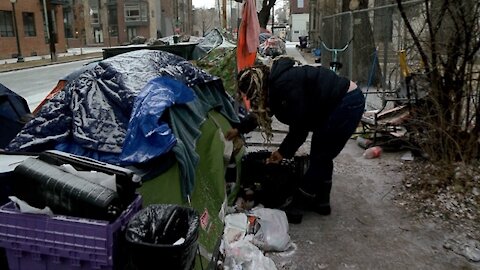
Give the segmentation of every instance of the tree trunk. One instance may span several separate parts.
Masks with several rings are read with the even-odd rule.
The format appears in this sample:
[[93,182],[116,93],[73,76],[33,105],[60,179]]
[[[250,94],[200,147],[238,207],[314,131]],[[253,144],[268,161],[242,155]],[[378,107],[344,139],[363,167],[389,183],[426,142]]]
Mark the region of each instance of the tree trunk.
[[266,29],[267,25],[268,24],[271,12],[272,9],[275,4],[276,0],[263,0],[262,3],[262,8],[260,12],[258,14],[258,18],[260,27]]

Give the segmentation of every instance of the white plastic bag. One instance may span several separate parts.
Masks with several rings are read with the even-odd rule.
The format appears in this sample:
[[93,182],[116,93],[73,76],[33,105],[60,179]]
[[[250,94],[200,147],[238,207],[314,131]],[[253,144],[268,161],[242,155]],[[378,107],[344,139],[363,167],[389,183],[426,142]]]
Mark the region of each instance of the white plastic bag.
[[48,206],[46,206],[42,209],[36,208],[32,206],[31,206],[26,202],[14,196],[9,196],[8,198],[17,205],[21,213],[43,214],[50,216],[53,216],[53,212],[51,210]]
[[257,217],[257,221],[260,225],[258,232],[254,236],[252,242],[254,244],[264,251],[284,251],[288,249],[290,245],[290,237],[288,233],[289,227],[288,220],[286,216],[285,212],[277,209],[262,208],[252,210],[252,213]]
[[233,214],[230,214],[225,217],[225,222],[224,233],[223,238],[226,243],[229,244],[244,238],[247,230],[247,216],[243,213],[237,213]]
[[224,269],[227,270],[277,270],[276,266],[272,259],[265,257],[261,250],[250,242],[248,239],[241,239],[230,244],[226,246],[225,255]]

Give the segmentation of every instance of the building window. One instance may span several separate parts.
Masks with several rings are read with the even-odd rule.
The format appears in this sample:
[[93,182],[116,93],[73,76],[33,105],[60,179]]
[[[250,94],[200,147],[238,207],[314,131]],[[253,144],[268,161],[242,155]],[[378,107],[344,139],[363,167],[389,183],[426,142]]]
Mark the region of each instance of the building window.
[[131,3],[126,3],[124,7],[125,15],[125,22],[148,22],[148,12],[146,3],[135,3],[137,4]]
[[3,37],[13,37],[14,35],[14,31],[13,18],[12,11],[1,11],[0,9],[0,36]]
[[98,7],[91,7],[89,13],[90,11],[91,23],[92,24],[100,24],[100,20],[99,11]]
[[27,12],[23,12],[22,14],[23,20],[24,29],[24,33],[26,37],[32,37],[36,36],[35,21],[34,17],[34,13]]
[[117,11],[116,7],[113,7],[108,9],[108,24],[112,25],[116,25],[118,24],[117,19]]
[[117,10],[115,6],[113,6],[108,9],[108,18],[109,32],[110,36],[118,36],[118,21]]
[[297,7],[300,8],[304,8],[304,0],[297,0]]
[[64,21],[65,37],[68,38],[73,38],[74,36],[74,28],[75,16],[73,10],[71,6],[66,6],[63,10],[64,17]]

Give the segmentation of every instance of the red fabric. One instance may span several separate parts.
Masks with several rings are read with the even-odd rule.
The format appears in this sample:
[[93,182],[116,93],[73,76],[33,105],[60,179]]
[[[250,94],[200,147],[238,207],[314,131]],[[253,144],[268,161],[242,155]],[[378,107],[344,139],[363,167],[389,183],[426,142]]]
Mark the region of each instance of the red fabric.
[[242,97],[245,107],[247,111],[250,111],[251,107],[251,105],[249,100],[244,94]]
[[59,81],[53,90],[52,89],[49,93],[34,110],[31,114],[35,115],[39,112],[41,108],[47,101],[51,99],[61,91],[64,87],[66,85],[67,81],[63,80],[59,80]]
[[259,44],[259,40],[260,28],[254,0],[246,0],[243,7],[242,15],[242,19],[239,31],[238,39],[237,44],[237,70],[240,71],[245,68],[252,66],[255,62],[257,49]]

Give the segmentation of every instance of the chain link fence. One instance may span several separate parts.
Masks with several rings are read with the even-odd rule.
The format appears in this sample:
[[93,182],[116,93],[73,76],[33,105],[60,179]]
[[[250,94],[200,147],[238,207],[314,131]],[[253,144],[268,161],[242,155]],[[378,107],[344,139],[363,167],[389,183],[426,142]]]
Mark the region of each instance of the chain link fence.
[[[389,101],[397,99],[402,95],[402,76],[399,61],[398,53],[405,50],[407,59],[406,64],[412,72],[418,67],[418,58],[412,49],[412,42],[396,4],[390,4],[349,12],[345,12],[329,16],[320,17],[318,28],[310,32],[311,47],[321,49],[321,62],[323,66],[331,66],[332,62],[341,62],[341,67],[338,72],[341,75],[349,78],[365,88],[368,94],[367,99],[367,106],[373,109],[377,109],[392,106]],[[421,32],[424,24],[423,12],[424,8],[424,1],[407,1],[403,3],[407,17],[413,21],[412,25],[416,27],[415,31]]]

